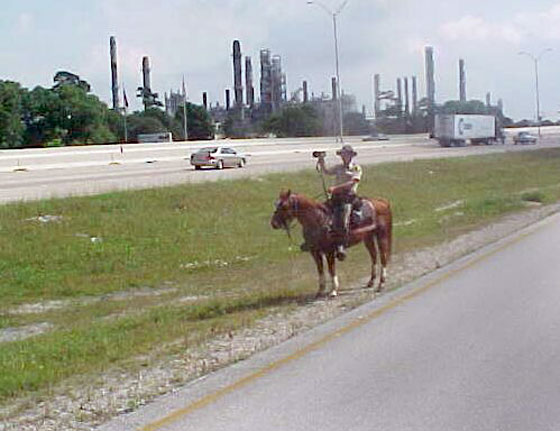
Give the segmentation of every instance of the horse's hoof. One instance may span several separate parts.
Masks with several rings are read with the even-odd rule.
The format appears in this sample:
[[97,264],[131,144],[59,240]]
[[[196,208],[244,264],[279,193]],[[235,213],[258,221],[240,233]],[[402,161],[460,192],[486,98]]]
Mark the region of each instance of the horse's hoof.
[[332,299],[336,298],[338,295],[337,291],[331,291],[329,294],[329,298]]
[[368,289],[374,287],[374,283],[375,282],[371,281],[366,285],[366,289],[367,287]]

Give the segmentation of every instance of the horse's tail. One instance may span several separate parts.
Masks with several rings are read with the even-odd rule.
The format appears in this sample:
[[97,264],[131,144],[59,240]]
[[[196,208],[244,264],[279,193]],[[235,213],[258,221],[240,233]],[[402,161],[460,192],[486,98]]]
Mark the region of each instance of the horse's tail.
[[390,261],[392,253],[392,211],[391,206],[389,201],[385,201],[387,202],[388,214],[387,226],[388,246],[388,250],[387,261]]

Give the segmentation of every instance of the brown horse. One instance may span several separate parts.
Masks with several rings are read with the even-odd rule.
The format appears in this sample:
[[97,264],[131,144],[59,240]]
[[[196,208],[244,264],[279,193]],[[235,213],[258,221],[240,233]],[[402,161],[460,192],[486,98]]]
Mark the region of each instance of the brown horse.
[[[333,297],[338,295],[339,282],[336,273],[336,248],[334,235],[330,228],[332,217],[332,211],[327,204],[318,202],[299,194],[294,194],[289,191],[281,193],[275,205],[276,209],[271,220],[271,224],[274,229],[286,229],[289,233],[289,227],[292,220],[296,219],[302,225],[304,237],[316,264],[319,276],[319,289],[317,296],[325,294],[326,282],[324,271],[324,256],[326,259],[332,283],[332,288],[328,296]],[[390,204],[386,199],[363,199],[362,211],[370,215],[362,222],[357,224],[353,223],[349,234],[348,245],[353,246],[363,241],[371,257],[371,277],[366,287],[373,287],[376,279],[376,263],[377,257],[376,242],[379,249],[382,269],[378,287],[375,292],[382,292],[386,278],[386,268],[391,254],[392,238],[392,214]]]

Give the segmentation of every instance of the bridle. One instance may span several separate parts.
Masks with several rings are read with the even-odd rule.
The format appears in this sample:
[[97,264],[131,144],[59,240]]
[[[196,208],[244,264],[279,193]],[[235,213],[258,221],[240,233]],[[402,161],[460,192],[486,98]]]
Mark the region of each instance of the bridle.
[[[281,223],[289,238],[293,243],[292,239],[291,230],[295,223],[294,220],[299,209],[299,203],[297,199],[292,199],[292,194],[286,199],[289,204],[288,210],[292,212],[292,216],[290,221],[287,220],[287,217],[281,216]],[[275,206],[276,208],[276,214],[279,214],[279,211],[283,211],[286,209],[282,207],[284,200],[277,201]]]

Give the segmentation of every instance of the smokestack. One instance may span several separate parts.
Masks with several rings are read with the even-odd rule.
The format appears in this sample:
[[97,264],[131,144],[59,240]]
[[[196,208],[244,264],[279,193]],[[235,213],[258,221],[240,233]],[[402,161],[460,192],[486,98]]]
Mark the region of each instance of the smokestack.
[[332,77],[331,83],[332,87],[332,100],[336,101],[337,99],[337,82],[336,77]]
[[418,98],[417,81],[417,77],[413,75],[412,80],[412,112],[415,114],[418,108]]
[[143,79],[143,85],[144,89],[151,91],[151,84],[150,75],[151,71],[150,70],[149,57],[145,56],[142,61]]
[[207,92],[203,92],[203,106],[205,110],[208,110],[208,103]]
[[425,49],[426,75],[426,84],[428,104],[429,130],[430,134],[434,133],[433,132],[434,124],[435,100],[435,82],[434,51],[432,46],[426,46]]
[[273,89],[272,68],[271,59],[271,55],[269,50],[264,49],[260,51],[261,74],[260,87],[260,99],[261,109],[267,114],[272,112]]
[[435,95],[434,60],[434,56],[433,47],[427,46],[425,49],[426,72],[426,76],[427,82],[426,81],[427,96],[430,107],[433,108],[435,103]]
[[399,110],[399,114],[400,113],[402,112],[403,104],[402,83],[401,78],[397,78],[397,102]]
[[226,89],[225,91],[226,103],[226,110],[229,111],[231,106],[230,93],[230,89]]
[[245,59],[246,86],[246,91],[247,105],[253,108],[255,101],[254,93],[253,78],[253,73],[252,62],[251,57],[247,56]]
[[241,59],[242,59],[240,43],[237,39],[233,43],[233,58],[234,80],[234,88],[235,106],[240,108],[243,104],[243,95],[242,76],[242,72]]
[[375,118],[379,118],[380,116],[380,75],[375,73],[374,78],[374,112]]
[[487,107],[491,107],[491,94],[489,91],[486,95],[486,105]]
[[466,87],[466,80],[465,63],[463,59],[460,59],[459,62],[459,98],[461,102],[466,102],[467,100]]
[[118,74],[117,57],[117,46],[116,41],[114,36],[110,36],[110,59],[111,65],[112,87],[112,98],[113,110],[118,111],[120,103],[119,102]]
[[309,99],[308,98],[308,85],[307,81],[303,81],[303,103],[308,103]]
[[408,77],[405,77],[404,80],[404,87],[405,107],[405,112],[407,116],[410,115],[410,111],[409,92],[409,84]]

